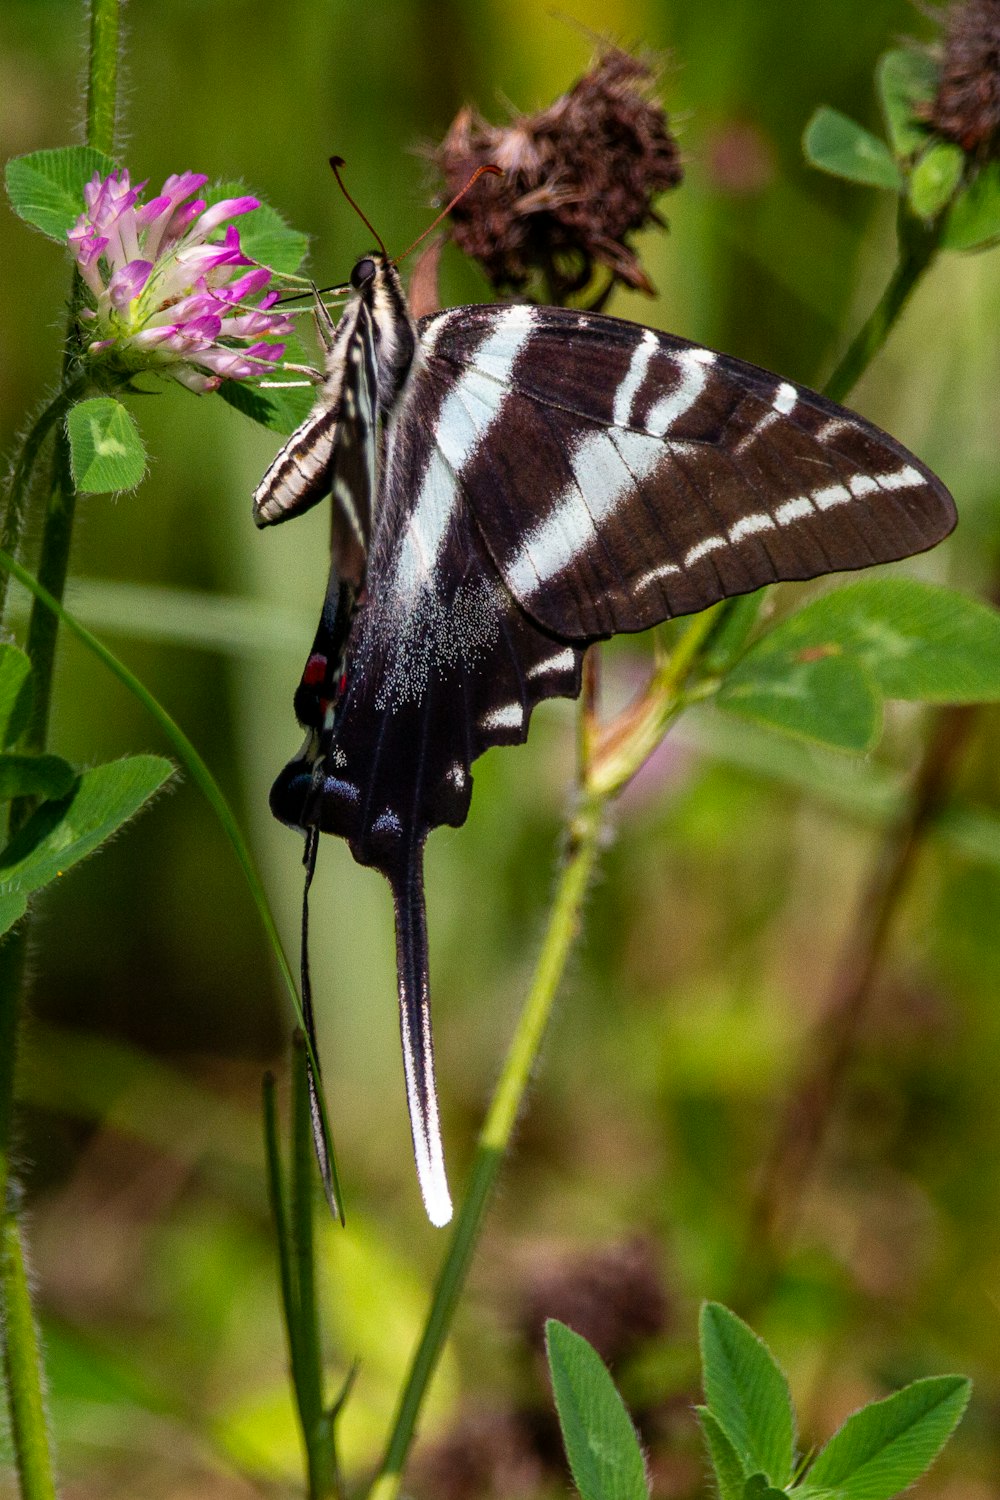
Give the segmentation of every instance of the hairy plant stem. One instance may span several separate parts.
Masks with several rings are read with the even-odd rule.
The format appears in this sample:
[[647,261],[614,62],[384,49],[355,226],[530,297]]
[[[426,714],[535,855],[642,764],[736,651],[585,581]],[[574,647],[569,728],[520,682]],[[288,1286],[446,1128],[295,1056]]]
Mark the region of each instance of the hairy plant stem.
[[[65,385],[45,407],[25,438],[15,461],[7,488],[0,542],[0,549],[15,557],[20,546],[29,495],[36,465],[54,425],[61,423],[72,405],[82,397],[86,386],[82,379]],[[4,620],[10,575],[3,571],[0,575],[0,625]]]
[[111,156],[115,155],[118,97],[118,66],[120,43],[121,0],[90,0],[89,71],[87,101],[87,144]]
[[0,1248],[4,1294],[4,1369],[21,1494],[24,1500],[55,1500],[56,1490],[53,1475],[41,1380],[41,1355],[26,1274],[19,1224],[14,1211],[8,1210],[3,1214]]
[[[52,479],[46,506],[37,576],[39,583],[60,603],[64,595],[77,498],[70,468],[69,438],[61,426],[55,436]],[[23,742],[26,749],[41,751],[46,747],[59,623],[58,618],[35,598],[32,604],[25,649],[32,665],[32,710]]]
[[[41,1350],[25,1274],[20,1222],[10,1200],[10,1145],[20,1021],[27,984],[27,921],[9,933],[0,950],[0,1040],[3,1044],[3,1063],[0,1072],[0,1164],[3,1235],[0,1275],[3,1301],[2,1332],[6,1390],[20,1493],[24,1500],[52,1500],[56,1493],[49,1436],[44,1415]],[[61,418],[77,395],[75,373],[79,349],[77,321],[82,295],[80,277],[74,271],[63,360],[61,390],[22,448],[4,521],[3,550],[18,551],[26,513],[32,472],[48,432],[56,426],[52,472],[43,525],[39,572],[43,584],[61,601],[68,566],[76,498],[70,466],[68,437]],[[113,151],[116,114],[120,0],[92,0],[87,99],[87,143],[110,155]],[[29,749],[45,749],[59,621],[34,599],[25,647],[33,668],[33,707],[24,742]],[[12,808],[11,827],[15,830],[28,811],[25,802]]]
[[19,999],[24,986],[27,948],[22,925],[8,935],[0,945],[0,1212],[5,1211],[11,1174],[11,1158],[15,1079],[18,1048]]

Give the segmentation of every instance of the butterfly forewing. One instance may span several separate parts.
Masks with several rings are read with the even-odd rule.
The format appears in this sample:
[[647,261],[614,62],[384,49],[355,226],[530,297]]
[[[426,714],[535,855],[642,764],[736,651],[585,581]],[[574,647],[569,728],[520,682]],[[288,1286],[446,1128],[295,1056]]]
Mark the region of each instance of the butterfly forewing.
[[613,318],[547,308],[459,309],[469,317],[442,314],[428,323],[429,364],[450,370],[453,404],[461,410],[468,458],[460,467],[461,486],[502,578],[523,607],[546,628],[576,641],[639,629],[764,585],[895,560],[934,545],[954,526],[954,504],[941,482],[886,433],[816,394],[736,360]]

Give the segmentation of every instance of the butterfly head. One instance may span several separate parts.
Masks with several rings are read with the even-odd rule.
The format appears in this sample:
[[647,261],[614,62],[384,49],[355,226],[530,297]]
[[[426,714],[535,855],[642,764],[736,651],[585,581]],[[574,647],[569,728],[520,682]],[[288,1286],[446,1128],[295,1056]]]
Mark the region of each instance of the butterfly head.
[[362,291],[377,278],[381,263],[383,267],[385,263],[385,257],[374,253],[361,257],[355,264],[349,278],[351,287],[357,291]]
[[408,375],[417,345],[417,333],[396,266],[385,253],[372,251],[357,260],[350,274],[350,285],[369,313],[375,347],[377,371],[378,403],[384,416],[388,414],[397,400]]

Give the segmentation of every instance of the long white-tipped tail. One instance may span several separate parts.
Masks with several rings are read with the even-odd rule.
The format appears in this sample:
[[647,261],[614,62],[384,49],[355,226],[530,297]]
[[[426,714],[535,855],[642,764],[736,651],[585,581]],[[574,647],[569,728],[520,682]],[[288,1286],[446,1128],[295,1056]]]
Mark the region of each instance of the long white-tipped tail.
[[446,1179],[435,1078],[429,997],[428,958],[422,872],[422,847],[414,850],[401,879],[392,881],[395,906],[400,1027],[409,1116],[418,1178],[427,1216],[437,1228],[447,1224],[452,1218],[452,1203]]

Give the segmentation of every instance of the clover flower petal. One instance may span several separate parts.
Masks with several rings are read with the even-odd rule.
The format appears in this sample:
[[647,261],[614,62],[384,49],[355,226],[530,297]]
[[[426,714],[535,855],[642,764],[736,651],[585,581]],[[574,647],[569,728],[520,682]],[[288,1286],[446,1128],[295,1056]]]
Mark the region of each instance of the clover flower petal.
[[278,293],[265,291],[273,273],[243,253],[238,228],[230,221],[259,207],[259,200],[248,195],[226,199],[209,207],[196,195],[208,178],[190,171],[168,177],[159,193],[143,203],[144,182],[133,187],[125,170],[101,179],[97,173],[84,189],[84,211],[66,238],[93,301],[81,313],[89,355],[116,362],[123,375],[152,368],[199,392],[216,389],[223,379],[249,379],[266,372],[285,350],[276,339],[291,331],[290,319],[272,309]]
[[114,272],[108,285],[108,293],[112,306],[119,310],[126,308],[129,303],[139,296],[148,281],[153,268],[153,262],[135,259],[127,261],[121,268]]
[[204,238],[215,228],[229,220],[259,207],[261,201],[249,195],[239,198],[222,200],[201,215],[198,230],[198,238]]

